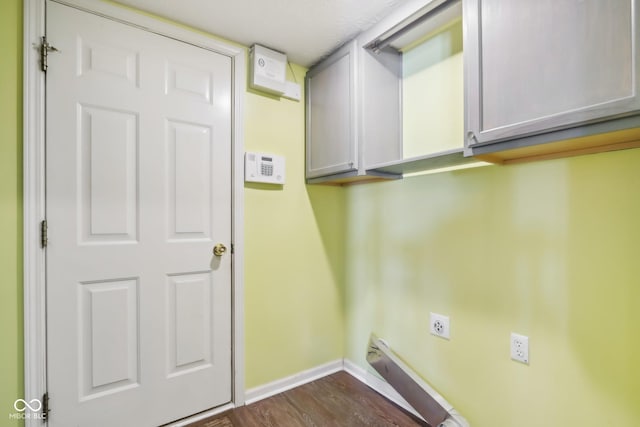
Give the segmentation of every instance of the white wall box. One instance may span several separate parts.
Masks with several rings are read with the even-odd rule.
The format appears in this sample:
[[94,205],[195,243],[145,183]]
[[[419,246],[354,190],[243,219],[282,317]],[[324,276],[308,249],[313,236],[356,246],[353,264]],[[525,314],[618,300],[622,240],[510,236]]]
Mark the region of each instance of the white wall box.
[[560,2],[542,1],[512,2],[500,0],[465,0],[463,4],[463,18],[466,29],[464,39],[465,95],[465,145],[473,155],[494,162],[509,162],[635,147],[640,146],[640,98],[638,91],[640,79],[640,33],[638,28],[640,9],[640,0],[599,1],[593,0]]
[[[439,99],[420,86],[417,92],[403,93],[407,88],[406,82],[407,68],[403,54],[456,22],[461,33],[461,4],[455,0],[414,0],[408,2],[372,28],[360,34],[357,38],[311,69],[307,75],[307,180],[311,183],[323,182],[342,183],[357,180],[376,180],[382,178],[400,178],[404,173],[460,164],[474,160],[463,156],[464,137],[462,115],[462,36],[459,36],[458,64],[446,65],[459,68],[460,81],[455,84],[460,96],[458,113],[441,120],[431,117],[434,122],[449,122],[459,116],[459,128],[447,137],[450,146],[444,149],[433,146],[429,132],[420,135],[417,142],[419,154],[415,154],[415,141],[412,149],[407,149],[407,123],[413,120],[413,124],[423,122],[428,112],[418,111],[409,118],[405,109],[406,99],[429,99],[430,105],[440,109],[452,95],[445,89],[441,95],[447,100]],[[420,61],[425,69],[433,65],[432,57]],[[440,68],[440,75],[450,81],[449,75]]]
[[249,86],[254,89],[277,95],[283,95],[286,91],[286,73],[287,55],[262,46],[255,44],[250,47],[249,54],[250,73],[249,74]]

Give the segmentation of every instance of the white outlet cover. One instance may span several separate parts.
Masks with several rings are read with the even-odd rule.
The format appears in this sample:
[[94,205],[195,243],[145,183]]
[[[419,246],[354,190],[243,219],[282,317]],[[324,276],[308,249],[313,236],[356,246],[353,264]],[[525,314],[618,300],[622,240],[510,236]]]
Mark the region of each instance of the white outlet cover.
[[511,359],[525,364],[529,364],[529,341],[527,336],[522,335],[514,333],[511,333],[510,347]]
[[450,339],[450,324],[449,317],[447,316],[431,312],[430,315],[430,334],[446,339]]

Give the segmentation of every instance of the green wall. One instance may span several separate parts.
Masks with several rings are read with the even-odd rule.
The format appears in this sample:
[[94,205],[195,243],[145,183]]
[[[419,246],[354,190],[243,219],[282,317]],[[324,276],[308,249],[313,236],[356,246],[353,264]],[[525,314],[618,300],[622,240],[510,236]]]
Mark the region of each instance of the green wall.
[[459,20],[440,30],[425,40],[403,51],[402,64],[403,68],[402,91],[402,123],[403,157],[410,158],[441,151],[460,148],[464,125],[463,65],[462,36],[462,22]]
[[18,425],[18,422],[9,420],[7,415],[14,412],[13,405],[15,400],[23,396],[23,347],[22,332],[23,328],[22,267],[22,114],[22,2],[18,0],[4,0],[0,5],[0,52],[2,56],[0,63],[0,234],[0,269],[2,276],[0,289],[0,426]]
[[[384,338],[403,359],[447,398],[475,426],[640,426],[640,341],[638,337],[640,318],[640,149],[510,166],[491,166],[408,178],[403,181],[352,187],[347,190],[347,319],[346,356],[366,368],[365,349],[371,331]],[[512,331],[529,336],[530,366],[510,361],[509,336]],[[429,311],[451,316],[451,341],[429,335]]]
[[[304,101],[298,102],[265,96],[250,91],[247,95],[245,149],[279,154],[286,156],[286,183],[282,187],[257,184],[245,184],[245,251],[246,371],[246,384],[249,389],[343,357],[344,327],[342,306],[344,274],[344,191],[339,187],[305,186],[305,128]],[[297,82],[303,82],[306,70],[293,65]],[[287,79],[295,80],[291,73]]]

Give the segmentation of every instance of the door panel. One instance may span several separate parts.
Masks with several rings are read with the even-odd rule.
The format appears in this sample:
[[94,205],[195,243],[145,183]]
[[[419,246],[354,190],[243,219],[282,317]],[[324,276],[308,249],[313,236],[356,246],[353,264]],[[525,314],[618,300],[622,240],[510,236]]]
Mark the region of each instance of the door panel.
[[81,332],[79,337],[80,359],[80,400],[87,400],[102,394],[116,392],[139,385],[138,318],[138,279],[122,279],[116,280],[79,284],[79,307]]
[[211,278],[209,273],[195,273],[172,276],[169,277],[168,299],[171,306],[169,313],[171,334],[170,341],[170,365],[171,375],[178,375],[208,366],[212,362],[211,324],[210,296]]
[[167,128],[170,154],[169,155],[170,208],[169,211],[172,231],[170,239],[179,239],[210,238],[212,212],[211,187],[211,173],[212,167],[210,163],[211,155],[210,150],[212,133],[210,128],[206,126],[168,121]]
[[137,115],[133,113],[79,105],[81,134],[79,147],[81,159],[79,164],[82,187],[79,204],[83,210],[80,227],[82,231],[81,243],[113,241],[114,242],[137,241],[138,217],[138,169],[139,133]]
[[214,257],[211,250],[216,243],[231,244],[231,58],[49,1],[47,5],[47,38],[61,51],[50,55],[47,76],[47,214],[50,243],[47,249],[47,338],[48,388],[53,408],[49,420],[50,426],[157,426],[231,401],[231,256]]

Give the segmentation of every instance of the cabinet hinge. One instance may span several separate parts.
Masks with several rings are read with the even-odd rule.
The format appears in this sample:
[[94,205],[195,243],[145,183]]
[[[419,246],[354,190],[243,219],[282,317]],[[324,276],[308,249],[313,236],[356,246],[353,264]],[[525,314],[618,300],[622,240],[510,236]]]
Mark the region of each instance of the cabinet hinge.
[[235,250],[233,242],[231,245],[231,254],[234,254]]
[[43,36],[41,39],[40,49],[41,67],[42,72],[46,72],[48,68],[48,56],[49,52],[60,52],[57,48],[52,45],[48,43],[47,39]]
[[41,242],[41,246],[42,248],[46,248],[48,244],[48,227],[47,220],[42,220],[40,226]]
[[50,411],[49,399],[48,392],[43,393],[42,402],[42,412],[43,420],[46,420]]

